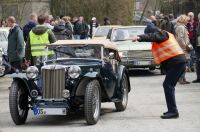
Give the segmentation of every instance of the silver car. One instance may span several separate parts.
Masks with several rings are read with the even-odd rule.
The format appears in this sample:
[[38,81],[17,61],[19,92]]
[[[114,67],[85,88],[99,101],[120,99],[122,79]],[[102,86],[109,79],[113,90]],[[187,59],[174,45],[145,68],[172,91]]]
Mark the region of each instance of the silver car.
[[150,42],[133,42],[129,39],[133,37],[144,33],[145,26],[123,26],[125,27],[120,27],[114,28],[110,35],[110,40],[116,44],[118,44],[117,45],[122,62],[128,69],[137,68],[150,68],[148,69],[153,70],[155,69],[157,65],[155,63],[153,59],[152,54],[151,47],[152,49],[152,43]]
[[8,41],[9,28],[0,28],[0,49],[1,47],[4,51],[4,53],[7,53]]
[[0,28],[0,77],[4,76],[6,73],[6,72],[10,70],[10,66],[9,68],[7,64],[6,61],[7,57],[6,59],[7,54],[8,40],[9,28]]

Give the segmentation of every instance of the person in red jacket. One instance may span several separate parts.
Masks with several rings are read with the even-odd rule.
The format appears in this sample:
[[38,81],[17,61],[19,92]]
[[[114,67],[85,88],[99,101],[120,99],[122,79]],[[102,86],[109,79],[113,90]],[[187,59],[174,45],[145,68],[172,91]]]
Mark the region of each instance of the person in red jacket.
[[164,91],[167,105],[168,111],[164,113],[161,117],[163,119],[177,118],[179,117],[179,113],[176,105],[175,94],[175,87],[181,75],[182,75],[186,68],[186,64],[187,62],[184,53],[180,47],[173,34],[170,33],[166,31],[161,30],[154,26],[155,27],[151,27],[151,30],[147,30],[145,34],[132,38],[133,42],[135,41],[144,42],[153,42],[152,49],[153,57],[156,63],[158,64],[162,64],[163,68],[165,71],[166,75],[165,79],[163,83]]
[[188,32],[189,34],[188,33],[190,41],[190,42],[192,45],[194,49],[195,50],[192,50],[190,54],[191,54],[190,57],[191,58],[189,64],[189,69],[187,70],[192,71],[194,71],[194,66],[196,59],[195,48],[196,50],[196,30],[195,30],[197,26],[197,23],[194,19],[194,14],[193,12],[189,12],[188,15],[189,19],[190,19],[187,25]]

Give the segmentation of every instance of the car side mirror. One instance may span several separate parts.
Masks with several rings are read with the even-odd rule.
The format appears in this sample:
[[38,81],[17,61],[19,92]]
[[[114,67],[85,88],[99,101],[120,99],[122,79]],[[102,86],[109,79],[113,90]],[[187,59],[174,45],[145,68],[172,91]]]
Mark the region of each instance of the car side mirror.
[[109,58],[111,59],[115,59],[113,58],[115,57],[113,52],[110,52],[109,54]]

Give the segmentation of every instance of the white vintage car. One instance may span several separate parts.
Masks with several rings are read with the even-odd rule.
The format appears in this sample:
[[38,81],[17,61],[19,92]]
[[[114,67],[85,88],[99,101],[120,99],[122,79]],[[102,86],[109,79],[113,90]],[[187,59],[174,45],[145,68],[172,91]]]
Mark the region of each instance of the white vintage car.
[[0,28],[0,48],[2,48],[3,49],[5,53],[7,53],[8,41],[9,28]]
[[10,66],[9,68],[8,65],[4,64],[6,63],[7,56],[6,58],[7,55],[8,41],[9,28],[0,28],[0,77],[4,76],[6,73],[6,72],[10,70]]
[[129,39],[137,35],[144,34],[144,30],[146,26],[125,26],[123,27],[117,27],[112,30],[109,35],[110,41],[114,42],[116,44],[120,54],[122,62],[128,69],[137,68],[148,68],[151,70],[157,69],[156,68],[157,65],[156,65],[153,59],[151,48],[152,48],[152,43],[150,42],[134,42],[134,43]]

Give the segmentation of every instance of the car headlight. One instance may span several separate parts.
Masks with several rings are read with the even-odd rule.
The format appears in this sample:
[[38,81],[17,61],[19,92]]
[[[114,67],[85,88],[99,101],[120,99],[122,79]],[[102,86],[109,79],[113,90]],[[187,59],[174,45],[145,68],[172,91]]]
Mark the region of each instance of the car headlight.
[[78,78],[81,73],[81,68],[78,66],[72,66],[68,69],[68,73],[69,77],[74,78],[72,79]]
[[126,57],[128,57],[128,52],[126,51],[121,51],[120,50],[119,55],[121,58]]
[[26,71],[26,75],[28,79],[34,79],[38,76],[39,72],[37,67],[35,66],[32,66],[28,67]]

